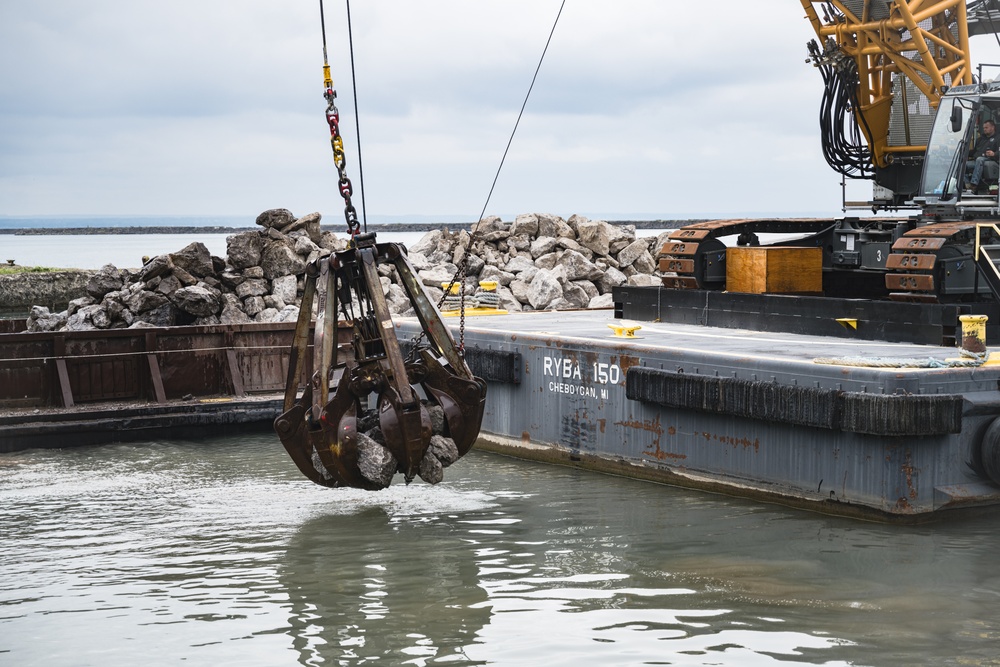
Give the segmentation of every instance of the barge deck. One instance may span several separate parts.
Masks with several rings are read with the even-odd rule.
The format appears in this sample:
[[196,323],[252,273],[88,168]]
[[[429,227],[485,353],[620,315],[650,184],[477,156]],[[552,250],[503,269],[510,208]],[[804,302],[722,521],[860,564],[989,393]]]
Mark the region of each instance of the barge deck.
[[[469,365],[490,384],[479,447],[523,458],[568,464],[642,479],[783,503],[828,513],[881,520],[920,521],[952,508],[1000,504],[1000,485],[983,468],[983,450],[995,457],[997,439],[985,434],[1000,412],[1000,366],[917,368],[855,366],[835,362],[840,358],[947,360],[960,357],[957,348],[661,322],[641,322],[635,338],[616,337],[613,328],[624,323],[611,310],[525,313],[465,319],[465,341]],[[419,330],[415,322],[398,322],[401,340]]]

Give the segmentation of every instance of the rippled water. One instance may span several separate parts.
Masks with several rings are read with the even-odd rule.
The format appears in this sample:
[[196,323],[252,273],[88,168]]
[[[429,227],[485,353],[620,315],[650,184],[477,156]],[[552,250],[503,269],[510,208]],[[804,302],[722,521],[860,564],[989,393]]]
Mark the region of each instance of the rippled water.
[[1000,665],[1000,594],[998,513],[922,527],[891,527],[830,518],[777,507],[556,467],[527,463],[474,452],[452,468],[438,488],[419,483],[378,492],[321,489],[300,478],[275,438],[264,434],[239,439],[158,442],[0,455],[0,665],[122,665],[179,663],[223,665],[487,664],[496,665],[762,665],[769,664],[882,665]]

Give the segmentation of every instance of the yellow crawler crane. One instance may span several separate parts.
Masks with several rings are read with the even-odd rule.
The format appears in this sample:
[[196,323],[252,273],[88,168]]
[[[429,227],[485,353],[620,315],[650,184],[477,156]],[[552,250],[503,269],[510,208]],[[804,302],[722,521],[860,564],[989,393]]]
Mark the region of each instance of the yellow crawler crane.
[[[833,168],[848,177],[874,177],[876,186],[872,204],[901,205],[916,193],[928,136],[940,98],[951,86],[973,84],[966,2],[961,0],[802,0],[802,5],[820,41],[810,43],[810,59],[823,70],[827,85],[823,123],[824,153]],[[845,123],[852,137],[840,135]],[[856,131],[863,133],[863,146]]]

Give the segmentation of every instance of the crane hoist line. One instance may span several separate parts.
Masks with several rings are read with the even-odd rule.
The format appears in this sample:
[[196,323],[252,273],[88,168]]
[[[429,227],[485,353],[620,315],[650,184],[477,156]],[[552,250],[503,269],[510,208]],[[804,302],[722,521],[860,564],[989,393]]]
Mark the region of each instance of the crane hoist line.
[[[326,116],[350,242],[347,249],[318,259],[306,267],[303,295],[290,354],[283,410],[273,426],[295,465],[307,478],[320,485],[375,490],[387,487],[398,472],[410,483],[417,476],[432,484],[442,480],[444,469],[469,451],[478,436],[485,404],[486,382],[472,373],[437,309],[428,297],[402,245],[376,242],[376,234],[363,231],[352,198],[353,186],[347,174],[347,161],[327,52],[324,10],[320,0]],[[410,345],[404,356],[379,278],[378,267],[389,266],[397,275],[423,329],[419,340]]]

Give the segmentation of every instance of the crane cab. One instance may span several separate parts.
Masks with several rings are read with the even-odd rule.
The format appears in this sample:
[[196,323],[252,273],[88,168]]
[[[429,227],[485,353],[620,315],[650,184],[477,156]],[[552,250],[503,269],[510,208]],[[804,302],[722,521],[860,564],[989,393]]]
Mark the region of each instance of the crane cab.
[[919,195],[913,201],[931,215],[946,215],[949,210],[964,216],[969,214],[997,216],[997,176],[1000,169],[994,160],[994,165],[985,165],[977,188],[966,188],[974,163],[971,152],[983,136],[983,126],[986,121],[1000,122],[1000,82],[981,85],[961,86],[951,89],[941,99],[928,141],[924,159]]

